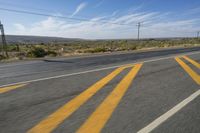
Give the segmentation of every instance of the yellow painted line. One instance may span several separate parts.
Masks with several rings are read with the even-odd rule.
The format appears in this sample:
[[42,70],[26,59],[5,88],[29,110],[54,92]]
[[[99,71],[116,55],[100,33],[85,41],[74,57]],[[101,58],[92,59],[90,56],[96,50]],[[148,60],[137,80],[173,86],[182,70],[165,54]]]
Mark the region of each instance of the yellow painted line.
[[27,84],[21,84],[19,85],[8,86],[6,87],[0,88],[0,94],[4,93],[17,89],[26,85]]
[[184,56],[182,57],[191,63],[195,66],[200,69],[200,64],[197,62],[193,60],[186,56]]
[[108,75],[99,81],[97,82],[86,90],[76,97],[60,108],[55,112],[42,121],[34,127],[27,132],[29,133],[49,133],[51,132],[60,124],[66,119],[73,113],[82,105],[86,102],[96,93],[108,83],[115,77],[122,72],[122,71],[131,66],[127,65],[129,66],[126,66],[118,68]]
[[133,80],[136,76],[138,72],[142,66],[142,64],[136,64],[132,69],[122,80],[103,102],[101,104],[92,114],[79,129],[77,132],[78,133],[97,133],[101,132],[102,129],[111,116],[113,112],[126,92],[131,84]]
[[175,59],[181,66],[192,78],[196,83],[200,85],[200,76],[194,71],[185,63],[179,58],[177,56]]

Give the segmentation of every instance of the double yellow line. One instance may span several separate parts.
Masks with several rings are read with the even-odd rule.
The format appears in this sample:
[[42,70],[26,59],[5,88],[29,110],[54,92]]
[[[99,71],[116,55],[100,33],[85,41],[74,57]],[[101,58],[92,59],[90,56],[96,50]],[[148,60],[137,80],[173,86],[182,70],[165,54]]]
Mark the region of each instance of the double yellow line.
[[186,60],[192,64],[199,69],[200,69],[200,64],[197,62],[186,56],[182,56],[184,57],[176,57],[175,59],[180,65],[191,77],[199,86],[200,84],[200,75],[193,70],[191,70],[193,69],[189,66],[182,60],[180,59],[182,58]]
[[120,82],[114,89],[101,104],[92,114],[78,130],[77,132],[80,133],[95,133],[100,132],[110,117],[124,95],[128,89],[132,82],[135,77],[142,66],[142,64],[137,64],[135,65],[130,65],[118,68],[105,77],[87,89],[79,95],[67,103],[52,114],[43,120],[38,124],[28,131],[30,133],[49,133],[56,129],[59,124],[60,124],[71,115],[85,103],[100,90],[106,85],[114,78],[124,70],[127,68],[133,67],[130,71]]

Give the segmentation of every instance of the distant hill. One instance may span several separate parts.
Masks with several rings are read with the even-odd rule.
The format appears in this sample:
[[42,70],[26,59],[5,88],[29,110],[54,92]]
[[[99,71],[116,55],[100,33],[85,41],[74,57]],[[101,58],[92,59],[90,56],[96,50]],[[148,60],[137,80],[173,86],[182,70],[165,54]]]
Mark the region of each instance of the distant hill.
[[[53,37],[37,36],[26,36],[10,35],[6,35],[6,40],[8,44],[17,43],[25,43],[29,44],[40,43],[53,43],[51,42],[57,43],[70,42],[79,41],[83,39],[73,38],[67,38],[57,37]],[[0,38],[1,39],[1,36]],[[1,44],[1,41],[0,42]]]
[[[81,41],[111,41],[111,40],[115,41],[126,40],[133,41],[137,41],[137,39],[104,39],[88,40],[76,38],[68,38],[56,37],[40,36],[27,36],[11,35],[6,35],[6,40],[8,43],[9,44],[23,43],[27,44],[31,44],[46,43],[44,44],[49,43],[67,43]],[[166,40],[179,40],[188,39],[190,38],[176,37],[173,37],[169,38],[146,38],[140,39],[144,41],[150,40],[148,41],[157,40],[161,40],[159,41]],[[0,44],[1,42],[1,35],[0,37]]]

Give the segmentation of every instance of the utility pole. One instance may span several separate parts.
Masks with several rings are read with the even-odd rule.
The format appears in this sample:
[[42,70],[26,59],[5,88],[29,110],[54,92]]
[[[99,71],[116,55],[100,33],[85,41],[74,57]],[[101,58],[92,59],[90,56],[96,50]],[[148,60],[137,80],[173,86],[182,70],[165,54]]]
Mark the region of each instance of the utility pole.
[[197,33],[197,38],[199,38],[200,32],[199,30]]
[[141,22],[138,22],[137,27],[138,25],[138,40],[140,40],[140,32]]
[[2,46],[2,54],[6,56],[7,57],[8,57],[7,46],[5,35],[4,30],[3,23],[2,25],[0,20],[0,28],[1,32]]

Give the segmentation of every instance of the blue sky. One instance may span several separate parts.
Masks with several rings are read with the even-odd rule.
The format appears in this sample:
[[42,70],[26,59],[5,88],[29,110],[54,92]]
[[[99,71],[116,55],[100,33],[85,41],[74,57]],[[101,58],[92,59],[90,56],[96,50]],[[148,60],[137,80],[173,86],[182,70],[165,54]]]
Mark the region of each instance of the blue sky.
[[[103,39],[133,38],[137,38],[137,22],[143,22],[141,30],[141,37],[145,38],[160,37],[182,37],[195,36],[196,32],[200,30],[200,0],[58,0],[36,0],[14,0],[10,1],[0,0],[0,8],[28,11],[59,16],[75,18],[85,18],[90,21],[76,21],[74,20],[40,16],[16,13],[0,10],[0,19],[5,26],[5,30],[7,34],[29,35],[52,36],[74,38],[97,39]],[[121,23],[127,25],[118,25],[113,23]],[[108,23],[102,23],[102,21],[108,21]]]

